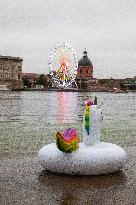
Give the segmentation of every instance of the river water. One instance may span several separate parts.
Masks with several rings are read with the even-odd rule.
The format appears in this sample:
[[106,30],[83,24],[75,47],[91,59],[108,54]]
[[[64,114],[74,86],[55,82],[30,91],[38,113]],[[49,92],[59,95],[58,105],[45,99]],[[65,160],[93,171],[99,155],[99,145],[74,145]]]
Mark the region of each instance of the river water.
[[101,129],[102,140],[113,142],[123,146],[131,146],[135,145],[136,127],[136,93],[119,94],[107,93],[63,92],[0,92],[0,125],[2,144],[2,154],[13,155],[20,154],[35,153],[43,145],[55,141],[55,135],[57,130],[62,130],[69,127],[73,127],[77,129],[82,141],[82,120],[83,114],[85,107],[85,100],[89,98],[98,97],[98,104],[102,104],[101,107],[103,111],[104,118],[102,124],[102,131]]
[[[42,193],[43,201],[39,198],[36,199],[40,202],[38,203],[46,202],[46,204],[94,204],[91,202],[100,202],[95,204],[101,204],[102,202],[103,194],[105,194],[105,204],[134,204],[135,198],[135,185],[134,180],[136,172],[135,171],[135,160],[136,154],[135,150],[136,146],[136,93],[121,93],[117,94],[113,93],[100,93],[78,92],[45,92],[41,91],[27,92],[20,92],[0,91],[0,129],[1,151],[1,158],[4,167],[2,173],[7,173],[3,180],[7,180],[7,175],[10,177],[7,183],[10,188],[4,188],[4,193],[9,192],[9,189],[13,190],[13,194],[9,195],[9,198],[3,197],[3,203],[7,203],[7,200],[11,200],[11,195],[14,200],[15,204],[17,204],[20,197],[18,186],[25,186],[24,191],[27,196],[28,202],[30,198],[30,190],[34,193],[37,186],[38,197]],[[73,178],[65,176],[56,176],[43,174],[42,170],[35,159],[38,151],[43,145],[50,143],[55,142],[55,135],[57,130],[63,130],[70,127],[73,127],[77,129],[81,140],[82,140],[82,120],[85,107],[85,100],[94,96],[98,96],[98,104],[100,104],[103,111],[104,118],[102,123],[101,134],[101,139],[102,141],[115,143],[123,147],[128,153],[130,160],[124,169],[122,174],[104,178],[102,177],[90,179],[85,177],[80,179],[77,177]],[[71,190],[73,186],[77,186],[77,193],[72,194],[65,186],[65,183]],[[111,202],[106,198],[109,197],[108,192],[104,191],[109,184]],[[23,185],[20,185],[20,181],[15,182],[20,177],[25,176],[25,178],[21,178]],[[22,165],[24,172],[19,175],[18,169],[21,170]],[[26,173],[29,173],[29,178],[26,183]],[[45,189],[49,189],[45,195],[47,197],[43,197]],[[63,190],[66,189],[70,196],[63,196],[67,193]],[[120,187],[117,194],[114,189],[117,189],[118,185]],[[12,167],[12,170],[7,169],[8,165]],[[53,200],[50,196],[52,192],[54,198]],[[120,190],[121,187],[124,191],[122,194]],[[102,197],[101,200],[96,191]],[[44,188],[40,193],[41,187]],[[36,172],[33,170],[35,169],[39,170]],[[107,180],[107,186],[104,185]],[[82,196],[80,200],[78,196]],[[16,186],[16,192],[14,195],[15,189]],[[60,189],[59,194],[57,189]],[[35,200],[35,193],[33,197]],[[97,201],[95,197],[100,200]],[[13,177],[15,181],[13,182]],[[61,186],[58,185],[59,182]]]

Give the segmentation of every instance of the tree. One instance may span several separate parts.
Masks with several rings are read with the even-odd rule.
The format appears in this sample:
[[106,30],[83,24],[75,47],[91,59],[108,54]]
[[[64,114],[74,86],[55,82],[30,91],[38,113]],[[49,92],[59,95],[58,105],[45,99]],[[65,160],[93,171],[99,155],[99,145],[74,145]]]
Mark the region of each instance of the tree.
[[41,85],[45,86],[45,81],[46,83],[45,79],[45,75],[43,74],[41,74],[38,78],[36,83],[39,85]]
[[122,82],[119,83],[121,89],[124,90],[126,90],[126,87],[124,83]]
[[31,84],[32,84],[26,76],[22,79],[23,81],[23,85],[27,87],[27,88],[31,88]]
[[45,74],[41,74],[38,78],[36,84],[41,85],[45,86],[43,87],[49,87],[47,88],[51,87],[51,83],[52,85],[51,80],[50,74],[44,75]]

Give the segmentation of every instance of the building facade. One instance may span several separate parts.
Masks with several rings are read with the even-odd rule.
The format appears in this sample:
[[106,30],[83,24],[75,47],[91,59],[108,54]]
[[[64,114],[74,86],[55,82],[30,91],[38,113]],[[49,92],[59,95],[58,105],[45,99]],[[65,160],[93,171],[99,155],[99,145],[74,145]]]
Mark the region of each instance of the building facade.
[[21,87],[22,81],[22,65],[23,59],[18,57],[4,56],[0,56],[0,85],[5,85],[10,89],[19,89]]
[[76,81],[79,88],[88,88],[88,86],[93,80],[94,82],[93,75],[93,66],[91,61],[88,57],[87,55],[87,51],[85,50],[83,53],[83,57],[78,61],[78,65],[77,74]]
[[93,66],[91,61],[88,57],[87,55],[87,51],[86,50],[83,52],[83,56],[78,62],[77,77],[80,78],[93,78]]

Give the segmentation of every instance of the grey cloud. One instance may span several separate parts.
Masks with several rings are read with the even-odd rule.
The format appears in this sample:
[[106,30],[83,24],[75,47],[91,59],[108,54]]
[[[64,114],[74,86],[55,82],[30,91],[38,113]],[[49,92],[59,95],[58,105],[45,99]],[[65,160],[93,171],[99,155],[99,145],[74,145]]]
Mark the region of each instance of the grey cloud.
[[23,66],[24,72],[33,72],[48,73],[48,63],[49,53],[58,42],[68,42],[77,51],[79,59],[82,55],[82,51],[86,46],[89,56],[94,64],[95,69],[94,73],[96,77],[130,77],[136,74],[136,59],[135,55],[136,51],[136,2],[133,0],[83,0],[71,0],[67,1],[59,0],[17,0],[0,0],[0,55],[6,55],[21,56],[24,60]]

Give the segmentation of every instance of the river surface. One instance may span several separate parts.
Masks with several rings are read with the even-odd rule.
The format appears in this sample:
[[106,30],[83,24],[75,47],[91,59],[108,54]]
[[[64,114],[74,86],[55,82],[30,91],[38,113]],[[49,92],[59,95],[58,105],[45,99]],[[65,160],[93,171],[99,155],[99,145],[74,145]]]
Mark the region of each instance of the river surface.
[[[103,199],[105,204],[135,204],[135,196],[136,188],[135,183],[136,167],[135,163],[136,153],[136,93],[122,93],[118,94],[112,93],[100,93],[78,92],[41,92],[37,91],[31,92],[18,92],[0,91],[0,130],[1,152],[0,156],[2,163],[2,174],[4,174],[2,179],[3,193],[3,204],[21,204],[20,197],[22,197],[22,204],[103,204]],[[100,104],[103,111],[104,118],[102,123],[101,134],[101,139],[102,141],[115,143],[123,147],[127,152],[129,156],[129,160],[122,173],[112,175],[89,178],[90,177],[72,177],[48,174],[44,173],[38,163],[36,158],[38,150],[44,145],[50,143],[55,142],[55,135],[57,130],[63,130],[70,127],[76,128],[78,130],[81,141],[82,139],[82,120],[85,107],[85,100],[94,96],[98,96],[98,104]],[[77,193],[74,188],[75,186],[77,190]],[[33,202],[37,199],[37,203]],[[22,194],[18,191],[21,190]]]
[[45,144],[55,141],[55,135],[57,130],[62,130],[66,128],[73,127],[77,129],[82,141],[82,120],[85,107],[85,100],[92,97],[97,96],[98,98],[98,104],[102,104],[101,106],[103,111],[104,119],[102,123],[102,131],[101,129],[102,140],[113,142],[126,147],[135,145],[136,127],[136,93],[121,94],[105,93],[61,92],[0,92],[0,133],[2,144],[2,155],[10,155],[33,153],[37,152],[40,147]]

